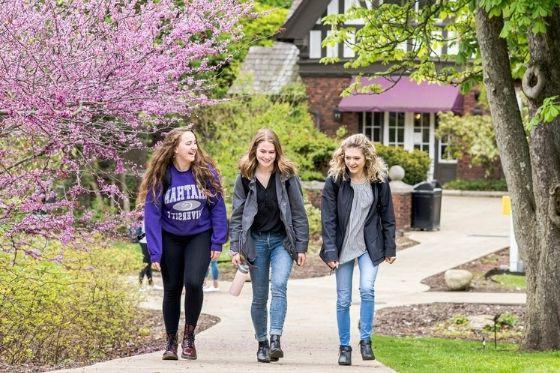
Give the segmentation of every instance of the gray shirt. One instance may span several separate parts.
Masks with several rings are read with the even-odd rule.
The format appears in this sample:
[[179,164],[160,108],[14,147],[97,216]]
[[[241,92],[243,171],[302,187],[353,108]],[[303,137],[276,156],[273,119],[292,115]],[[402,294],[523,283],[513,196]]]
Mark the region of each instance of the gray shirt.
[[362,184],[356,184],[351,181],[351,186],[354,191],[354,197],[352,203],[351,211],[339,259],[339,265],[348,262],[360,256],[367,250],[364,237],[364,228],[366,218],[373,202],[373,194],[371,184],[367,182]]

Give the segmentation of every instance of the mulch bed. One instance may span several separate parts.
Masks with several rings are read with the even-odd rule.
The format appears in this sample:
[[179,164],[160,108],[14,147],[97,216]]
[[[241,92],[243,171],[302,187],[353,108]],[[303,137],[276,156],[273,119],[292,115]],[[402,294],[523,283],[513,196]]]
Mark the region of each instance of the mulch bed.
[[[473,273],[473,279],[470,288],[465,291],[473,292],[524,292],[524,290],[507,287],[499,283],[492,280],[491,276],[501,273],[507,273],[507,269],[509,264],[509,247],[486,256],[464,264],[453,269],[464,269]],[[444,277],[444,272],[437,274],[422,280],[422,283],[430,286],[430,291],[448,291]]]
[[375,334],[400,337],[405,336],[430,337],[456,338],[482,341],[483,335],[487,341],[493,340],[494,336],[493,332],[478,329],[473,331],[466,325],[458,325],[453,321],[466,317],[485,315],[493,317],[500,314],[512,314],[517,318],[517,322],[513,327],[498,333],[498,342],[516,343],[520,342],[524,324],[523,320],[524,306],[518,305],[457,304],[453,303],[434,303],[386,308],[376,311]]
[[[0,372],[4,373],[41,372],[49,371],[57,369],[75,368],[113,359],[143,354],[163,350],[165,347],[166,339],[162,315],[161,311],[147,310],[140,310],[140,321],[143,323],[142,328],[149,329],[149,333],[145,333],[145,335],[138,335],[135,340],[125,347],[107,351],[105,356],[99,359],[80,362],[75,362],[67,364],[55,366],[36,365],[30,364],[19,366],[12,366],[0,363]],[[211,327],[218,323],[221,320],[215,316],[201,313],[196,331],[198,333]],[[179,344],[182,337],[182,331],[179,336]]]
[[[302,279],[307,278],[320,277],[329,275],[330,270],[320,258],[318,254],[321,246],[321,239],[310,241],[309,249],[306,260],[306,264],[302,267],[294,265],[290,278],[295,279]],[[230,262],[220,263],[219,269],[220,271],[220,278],[227,281],[231,281],[235,274],[236,270]],[[396,238],[397,248],[398,251],[406,249],[419,243],[403,235]]]

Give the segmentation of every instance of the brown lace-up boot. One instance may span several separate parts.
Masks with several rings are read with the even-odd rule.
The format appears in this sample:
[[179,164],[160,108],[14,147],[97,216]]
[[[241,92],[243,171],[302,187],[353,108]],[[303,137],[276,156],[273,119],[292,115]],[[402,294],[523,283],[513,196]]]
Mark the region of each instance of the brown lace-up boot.
[[166,349],[163,355],[162,360],[178,360],[177,349],[178,351],[178,346],[177,333],[167,333],[167,342]]
[[197,358],[197,354],[194,342],[195,340],[194,332],[196,325],[192,325],[186,324],[185,327],[183,340],[182,345],[182,352],[181,357],[185,359],[196,360]]

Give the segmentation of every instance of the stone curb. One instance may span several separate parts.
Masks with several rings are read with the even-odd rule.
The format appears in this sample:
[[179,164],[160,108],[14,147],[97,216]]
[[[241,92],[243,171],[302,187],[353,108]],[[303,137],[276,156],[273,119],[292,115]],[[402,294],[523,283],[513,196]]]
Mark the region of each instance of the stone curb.
[[476,191],[454,190],[449,190],[443,189],[443,195],[451,196],[455,196],[478,197],[488,197],[499,198],[504,196],[508,196],[509,194],[508,192],[498,191]]

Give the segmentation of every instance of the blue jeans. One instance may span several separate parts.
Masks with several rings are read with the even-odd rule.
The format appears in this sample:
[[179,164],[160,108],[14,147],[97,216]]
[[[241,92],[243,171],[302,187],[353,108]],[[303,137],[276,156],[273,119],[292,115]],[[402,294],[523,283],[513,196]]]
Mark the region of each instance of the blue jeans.
[[209,273],[210,275],[211,273],[212,280],[218,280],[219,274],[218,264],[217,260],[211,260],[210,265],[210,269],[207,273],[207,278]]
[[[378,272],[378,266],[374,266],[367,252],[358,257],[358,264],[360,272],[360,296],[361,300],[360,309],[360,340],[369,340],[372,334],[374,314],[374,300],[375,296],[374,291],[375,280]],[[340,344],[342,346],[350,346],[350,313],[349,311],[352,300],[352,281],[354,266],[354,260],[339,266],[336,272],[337,294],[337,320]]]
[[284,247],[283,242],[285,235],[281,234],[261,233],[253,233],[252,237],[254,241],[256,252],[256,258],[253,266],[250,267],[250,271],[253,293],[253,299],[251,307],[251,315],[253,324],[255,331],[255,336],[258,341],[263,341],[267,340],[267,305],[269,290],[269,278],[270,278],[272,298],[270,308],[270,334],[281,335],[285,318],[287,306],[286,292],[288,279],[292,268],[292,258]]

